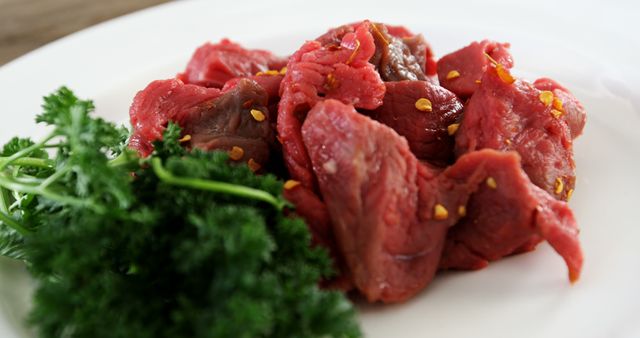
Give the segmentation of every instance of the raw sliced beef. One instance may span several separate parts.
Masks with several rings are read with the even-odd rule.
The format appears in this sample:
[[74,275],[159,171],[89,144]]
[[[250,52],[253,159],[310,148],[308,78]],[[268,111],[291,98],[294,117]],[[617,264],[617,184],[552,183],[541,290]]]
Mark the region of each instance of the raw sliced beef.
[[313,244],[325,248],[329,253],[333,261],[336,275],[327,280],[323,280],[321,284],[325,287],[335,289],[346,291],[353,289],[353,284],[350,276],[349,271],[339,250],[335,239],[329,214],[325,204],[313,191],[297,183],[295,186],[289,187],[285,186],[283,193],[284,197],[295,206],[295,213],[304,219],[312,235]]
[[[419,163],[410,151],[405,140],[391,129],[356,112],[353,107],[334,100],[327,100],[317,104],[309,113],[302,130],[304,142],[309,152],[322,195],[332,222],[339,249],[345,260],[355,287],[371,301],[396,302],[406,300],[424,288],[433,278],[441,256],[447,230],[461,218],[470,220],[471,213],[481,213],[481,227],[492,221],[501,220],[499,231],[491,234],[497,248],[487,247],[484,254],[497,258],[510,253],[527,242],[533,234],[545,238],[566,260],[572,282],[579,274],[582,259],[574,218],[565,203],[555,200],[533,185],[521,168],[518,155],[514,152],[501,152],[489,149],[464,155],[452,166],[443,171],[432,169]],[[482,194],[489,179],[498,184],[489,205],[467,204],[469,196]],[[446,258],[455,263],[455,258],[464,262],[476,257],[456,248],[448,250]],[[510,199],[519,194],[524,197],[518,204]],[[508,210],[504,213],[493,215],[495,210]],[[464,250],[471,246],[458,245]]]
[[184,73],[179,74],[178,78],[184,82],[190,84],[194,84],[202,86],[220,88],[229,80],[236,77],[243,77],[254,75],[259,72],[265,72],[269,70],[280,70],[287,63],[287,59],[278,57],[267,51],[261,50],[249,50],[227,39],[224,39],[217,44],[207,43],[197,49],[190,60]]
[[[453,150],[454,138],[449,131],[454,131],[462,117],[463,106],[461,101],[450,91],[426,81],[398,81],[398,82],[385,82],[386,92],[382,106],[369,113],[372,118],[392,128],[407,139],[412,152],[419,158],[441,166],[452,163],[454,156]],[[417,101],[427,99],[432,108],[419,110],[416,106]]]
[[222,88],[222,92],[227,91],[234,87],[241,81],[244,79],[249,79],[255,82],[259,85],[264,89],[268,96],[268,100],[270,109],[272,105],[276,108],[279,101],[279,91],[280,85],[284,76],[280,73],[276,74],[267,74],[255,75],[244,77],[238,77],[231,79],[225,83]]
[[429,43],[427,43],[422,34],[415,34],[403,26],[397,26],[386,24],[384,24],[389,34],[395,37],[403,39],[403,42],[410,48],[411,52],[419,62],[424,73],[430,77],[436,75],[437,65],[433,51]]
[[406,44],[404,39],[389,34],[385,25],[375,23],[371,25],[372,34],[375,40],[376,48],[376,52],[369,61],[376,66],[376,68],[384,81],[417,80],[426,80],[425,70],[426,56],[425,50],[428,47],[421,35],[413,38],[406,38],[411,39],[412,45],[416,51],[416,56],[410,46]]
[[[411,52],[411,54],[415,56],[419,63],[425,75],[426,75],[430,78],[434,77],[437,73],[437,64],[435,59],[435,55],[430,45],[426,41],[422,34],[417,34],[419,35],[402,37],[404,44],[408,46]],[[389,34],[396,36],[398,36],[391,31],[390,25],[386,27],[389,28]]]
[[143,90],[137,93],[130,108],[130,121],[133,129],[129,144],[131,148],[137,150],[141,156],[148,156],[153,150],[152,142],[161,139],[166,126],[169,121],[178,121],[184,116],[205,109],[210,101],[220,96],[220,89],[206,88],[194,85],[185,85],[181,80],[171,79],[153,81]]
[[223,93],[218,89],[186,84],[176,79],[155,81],[136,95],[130,110],[130,115],[133,131],[129,146],[137,151],[143,156],[149,155],[153,150],[152,142],[160,139],[169,120],[178,123],[183,130],[183,135],[189,135],[189,139],[184,142],[184,146],[210,150],[216,149],[233,151],[231,155],[232,160],[247,162],[256,170],[268,161],[270,148],[274,141],[274,134],[269,122],[271,117],[267,108],[267,95],[263,88],[253,81],[246,79],[241,80],[232,88]]
[[229,151],[232,160],[240,162],[248,162],[252,169],[257,170],[268,163],[270,156],[270,150],[276,140],[270,121],[273,117],[267,107],[268,97],[264,89],[254,81],[247,79],[242,79],[232,88],[214,100],[210,101],[206,109],[202,109],[185,116],[178,121],[182,128],[185,135],[190,135],[191,139],[185,144],[189,147],[193,147],[205,150],[224,150]]
[[437,65],[438,78],[442,86],[451,91],[462,98],[466,98],[470,96],[475,92],[484,73],[491,64],[491,60],[485,55],[487,54],[495,61],[507,69],[513,67],[513,60],[508,50],[510,44],[504,43],[499,43],[488,40],[484,40],[480,42],[474,42],[463,48],[447,55],[438,60]]
[[[376,51],[369,61],[375,65],[384,81],[415,80],[426,80],[428,76],[434,75],[436,66],[432,49],[421,34],[415,35],[402,26],[393,26],[380,23],[370,23],[369,27],[376,44]],[[315,40],[326,46],[338,46],[343,36],[354,31],[357,26],[363,23],[344,25],[330,30]]]
[[365,109],[374,109],[382,104],[385,88],[379,75],[368,61],[375,51],[375,45],[369,29],[369,22],[364,22],[353,31],[344,35],[339,45],[323,46],[319,41],[308,41],[291,57],[287,66],[287,71],[281,85],[281,99],[278,109],[277,129],[283,148],[283,154],[289,173],[304,186],[315,190],[315,181],[308,155],[303,143],[300,130],[308,110],[321,100],[332,98]]
[[395,25],[383,24],[386,26],[388,33],[396,37],[403,38],[407,38],[412,37],[417,35],[412,32],[412,31],[405,27],[400,25]]
[[466,216],[448,232],[446,244],[440,264],[440,268],[475,269],[484,267],[491,261],[496,260],[516,252],[523,247],[537,244],[538,239],[545,239],[564,259],[568,268],[570,282],[576,281],[580,274],[583,258],[578,239],[579,231],[572,213],[566,203],[555,199],[545,192],[531,183],[521,168],[518,153],[483,150],[470,153],[459,158],[455,165],[448,169],[445,174],[454,179],[467,179],[470,173],[478,175],[478,168],[482,168],[482,176],[489,177],[471,197],[466,208]]
[[570,92],[553,80],[542,78],[532,84],[514,78],[508,70],[514,65],[507,44],[486,40],[473,43],[436,61],[427,41],[404,27],[364,21],[333,28],[313,41],[307,41],[289,58],[280,58],[265,50],[249,50],[226,39],[216,44],[206,43],[195,51],[184,72],[172,80],[154,81],[137,94],[129,111],[133,129],[129,146],[145,157],[153,152],[153,142],[160,139],[169,121],[177,122],[184,130],[180,142],[187,148],[227,151],[231,161],[246,162],[256,173],[269,172],[288,178],[282,195],[296,207],[284,211],[305,219],[315,245],[326,248],[333,260],[336,276],[319,282],[323,287],[358,291],[371,302],[400,302],[410,299],[430,283],[438,269],[479,269],[500,258],[534,249],[544,239],[564,258],[572,282],[579,278],[583,259],[575,220],[565,201],[570,197],[576,182],[571,142],[582,133],[586,119],[584,108]]
[[528,82],[516,80],[512,83],[506,82],[501,78],[494,67],[490,67],[485,73],[477,90],[470,100],[465,110],[464,117],[456,136],[456,153],[459,155],[476,150],[487,148],[502,150],[515,150],[521,155],[523,168],[533,183],[560,199],[566,200],[573,190],[575,182],[575,166],[573,157],[571,132],[565,120],[558,116],[563,113],[555,109],[552,103],[541,99],[541,91]]
[[586,122],[586,113],[583,106],[578,100],[570,91],[551,79],[546,78],[542,78],[535,81],[533,85],[540,90],[547,91],[551,91],[557,101],[553,101],[553,106],[565,113],[560,116],[567,122],[571,132],[572,138],[574,139],[581,135]]
[[353,107],[334,100],[327,100],[317,104],[309,113],[302,129],[304,142],[309,152],[332,223],[340,251],[345,259],[355,286],[370,301],[396,302],[406,300],[424,288],[435,275],[447,228],[454,224],[458,217],[455,213],[446,218],[434,219],[434,208],[436,204],[451,211],[466,203],[464,194],[439,194],[435,173],[420,164],[410,151],[407,142],[390,128],[356,112]]

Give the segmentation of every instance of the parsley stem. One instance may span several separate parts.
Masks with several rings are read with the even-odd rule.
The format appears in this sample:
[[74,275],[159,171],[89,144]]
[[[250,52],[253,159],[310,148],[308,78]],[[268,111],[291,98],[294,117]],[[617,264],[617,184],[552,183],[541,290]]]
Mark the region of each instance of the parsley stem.
[[9,209],[8,205],[10,200],[9,194],[8,190],[1,187],[0,188],[0,212],[8,213]]
[[58,143],[56,144],[46,144],[41,147],[43,148],[60,148],[69,145],[66,143]]
[[53,160],[37,158],[29,157],[25,157],[19,158],[9,161],[9,157],[0,157],[0,163],[4,164],[5,161],[7,161],[14,165],[19,166],[23,166],[43,168],[53,168],[55,163]]
[[54,173],[41,182],[39,186],[42,189],[44,189],[61,177],[68,173],[70,171],[70,167],[68,165],[58,170]]
[[127,165],[133,162],[138,160],[138,157],[136,153],[128,149],[125,149],[122,153],[108,162],[108,165],[112,167],[116,167],[124,165]]
[[173,185],[209,191],[232,195],[261,201],[269,203],[279,210],[283,210],[284,204],[275,197],[267,192],[262,190],[252,188],[245,186],[216,181],[194,178],[181,177],[175,176],[170,172],[164,168],[161,159],[156,157],[151,160],[151,165],[155,173],[160,180],[166,183]]
[[91,200],[77,198],[69,196],[60,195],[48,189],[38,186],[29,185],[18,182],[9,178],[4,175],[0,174],[0,186],[13,191],[16,192],[38,195],[48,199],[54,201],[64,204],[80,207],[89,207],[99,213],[103,213],[105,212],[104,208],[91,202]]
[[15,153],[8,157],[4,158],[0,161],[0,172],[4,169],[10,164],[18,159],[23,157],[36,150],[43,147],[46,143],[56,136],[56,133],[52,133],[37,143],[34,144]]
[[32,186],[36,186],[42,183],[43,181],[44,180],[31,176],[30,176],[24,175],[26,176],[21,176],[13,177],[12,180],[17,183]]
[[11,217],[3,212],[0,212],[0,221],[1,221],[8,226],[12,228],[19,233],[24,236],[29,235],[32,231],[26,228],[20,224]]

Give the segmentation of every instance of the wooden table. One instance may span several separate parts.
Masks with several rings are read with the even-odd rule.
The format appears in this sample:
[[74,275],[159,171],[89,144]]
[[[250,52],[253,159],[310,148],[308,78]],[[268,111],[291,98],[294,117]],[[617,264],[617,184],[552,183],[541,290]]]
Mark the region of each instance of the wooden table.
[[35,0],[0,0],[0,66],[22,55],[47,43],[74,32],[106,20],[144,8],[169,1],[168,0]]

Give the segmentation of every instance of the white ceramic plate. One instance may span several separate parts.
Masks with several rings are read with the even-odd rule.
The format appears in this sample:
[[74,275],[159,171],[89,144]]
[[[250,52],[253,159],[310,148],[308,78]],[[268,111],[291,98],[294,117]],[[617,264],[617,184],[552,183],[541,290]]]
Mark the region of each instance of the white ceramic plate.
[[[154,8],[123,17],[70,36],[38,50],[0,68],[0,143],[15,134],[36,136],[44,134],[32,124],[43,96],[64,84],[74,89],[79,96],[94,99],[99,114],[116,121],[125,120],[133,94],[152,80],[171,77],[181,70],[195,48],[206,41],[229,37],[249,47],[270,49],[281,54],[291,53],[306,39],[311,39],[330,27],[364,18],[405,25],[414,31],[424,33],[439,56],[475,40],[485,38],[511,42],[517,73],[533,79],[539,76],[550,76],[570,88],[587,107],[589,116],[585,132],[575,145],[578,185],[571,203],[582,229],[581,238],[586,258],[582,279],[572,287],[568,282],[563,261],[546,245],[541,245],[535,252],[502,260],[481,271],[442,274],[419,296],[405,304],[389,306],[361,306],[360,318],[367,337],[640,337],[640,326],[637,317],[640,312],[640,221],[636,213],[640,199],[640,93],[640,72],[635,68],[640,44],[637,36],[639,7],[631,2],[579,2],[562,4],[552,1],[536,1],[526,5],[504,0],[485,0],[481,4],[408,2],[393,1],[381,6],[371,1],[353,2],[342,1],[261,3],[227,2],[223,5],[212,2],[182,1]],[[20,323],[28,302],[28,280],[21,265],[0,259],[0,336],[9,338],[28,337]]]

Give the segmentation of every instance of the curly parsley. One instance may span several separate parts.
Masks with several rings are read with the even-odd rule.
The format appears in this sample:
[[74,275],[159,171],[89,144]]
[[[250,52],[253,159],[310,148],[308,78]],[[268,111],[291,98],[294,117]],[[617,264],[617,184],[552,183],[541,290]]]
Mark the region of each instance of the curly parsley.
[[0,156],[0,255],[25,261],[37,283],[30,320],[40,337],[100,338],[105,337],[150,338],[171,337],[360,337],[352,306],[342,293],[318,289],[317,280],[332,273],[330,260],[325,251],[310,246],[311,237],[303,221],[283,214],[286,202],[282,196],[282,183],[270,175],[256,176],[245,166],[230,165],[224,152],[185,151],[179,144],[180,128],[170,124],[152,156],[143,160],[123,146],[127,131],[92,115],[93,103],[79,99],[68,89],[63,88],[45,98],[44,111],[36,120],[53,127],[52,133],[39,141],[15,138],[5,145]]

